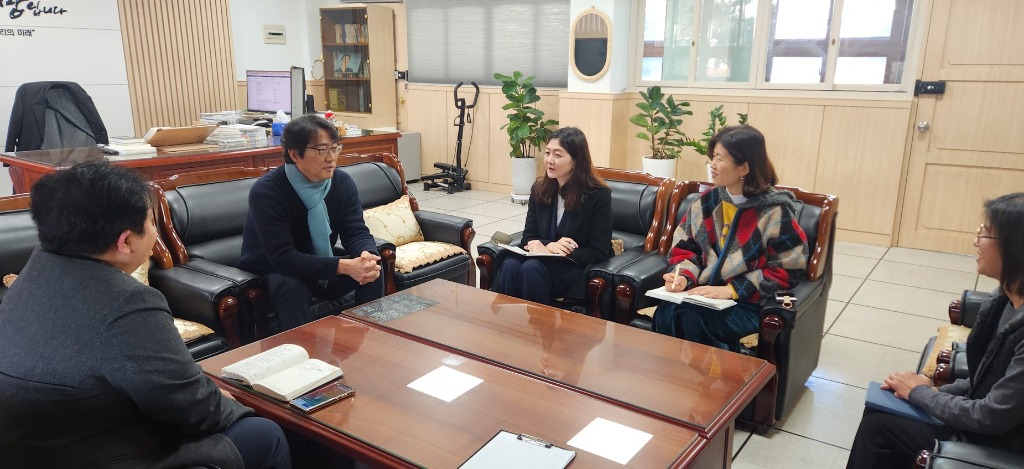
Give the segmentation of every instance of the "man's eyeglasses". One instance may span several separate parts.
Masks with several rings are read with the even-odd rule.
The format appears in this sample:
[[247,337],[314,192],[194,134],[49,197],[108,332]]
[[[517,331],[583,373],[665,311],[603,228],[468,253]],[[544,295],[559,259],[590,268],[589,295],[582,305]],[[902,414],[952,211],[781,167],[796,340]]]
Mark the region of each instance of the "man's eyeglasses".
[[311,149],[318,150],[320,157],[325,158],[328,156],[335,157],[339,155],[343,148],[343,145],[334,145],[330,147],[313,147],[307,146],[306,149]]
[[988,230],[985,224],[980,224],[978,228],[976,234],[976,242],[980,242],[981,239],[989,239],[998,240],[1001,238],[997,237],[988,235],[982,235],[983,231],[987,232]]

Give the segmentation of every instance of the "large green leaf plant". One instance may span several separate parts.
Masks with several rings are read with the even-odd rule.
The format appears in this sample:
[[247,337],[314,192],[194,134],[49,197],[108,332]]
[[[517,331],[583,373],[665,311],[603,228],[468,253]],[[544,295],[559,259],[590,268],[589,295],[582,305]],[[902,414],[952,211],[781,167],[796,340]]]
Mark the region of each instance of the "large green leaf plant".
[[509,102],[501,108],[512,112],[506,115],[509,121],[500,128],[507,132],[511,149],[510,156],[514,158],[528,158],[533,157],[535,153],[548,139],[551,133],[558,124],[558,120],[550,119],[544,119],[544,112],[531,105],[541,100],[533,83],[534,76],[524,77],[521,72],[516,71],[510,76],[495,72],[494,77],[502,83],[502,91]]
[[646,92],[640,91],[642,101],[635,104],[641,112],[630,117],[630,122],[644,129],[636,134],[636,138],[649,142],[651,151],[650,157],[654,159],[674,159],[679,157],[683,147],[688,140],[685,134],[680,128],[683,122],[682,116],[692,115],[692,111],[685,109],[690,106],[689,102],[676,102],[672,96],[663,94],[660,86],[650,86]]

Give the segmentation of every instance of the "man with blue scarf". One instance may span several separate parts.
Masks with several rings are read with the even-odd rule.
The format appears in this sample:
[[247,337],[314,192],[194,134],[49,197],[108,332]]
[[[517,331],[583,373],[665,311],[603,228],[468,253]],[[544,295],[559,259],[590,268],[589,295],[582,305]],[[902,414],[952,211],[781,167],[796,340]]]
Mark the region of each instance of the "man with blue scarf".
[[[356,305],[382,297],[384,289],[378,262],[380,258],[374,239],[365,224],[357,188],[349,175],[336,169],[336,160],[341,151],[340,136],[334,125],[314,114],[293,119],[284,129],[281,142],[284,149],[285,164],[262,177],[253,186],[249,195],[249,210],[243,232],[243,244],[238,267],[265,277],[269,295],[277,310],[281,330],[287,330],[309,322],[312,299],[337,299],[354,290]],[[331,248],[339,240],[346,251],[353,254],[352,258],[336,256]]]

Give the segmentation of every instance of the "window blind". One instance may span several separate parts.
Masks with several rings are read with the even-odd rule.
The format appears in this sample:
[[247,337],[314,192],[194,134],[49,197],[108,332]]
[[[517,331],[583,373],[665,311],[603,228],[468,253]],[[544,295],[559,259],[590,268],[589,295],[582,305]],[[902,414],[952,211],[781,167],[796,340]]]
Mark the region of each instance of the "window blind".
[[539,87],[567,87],[570,21],[568,0],[496,0],[492,1],[466,0],[406,0],[410,82],[444,84],[475,81],[481,85],[497,85],[493,75],[496,71],[508,75],[517,70],[535,77],[534,84]]

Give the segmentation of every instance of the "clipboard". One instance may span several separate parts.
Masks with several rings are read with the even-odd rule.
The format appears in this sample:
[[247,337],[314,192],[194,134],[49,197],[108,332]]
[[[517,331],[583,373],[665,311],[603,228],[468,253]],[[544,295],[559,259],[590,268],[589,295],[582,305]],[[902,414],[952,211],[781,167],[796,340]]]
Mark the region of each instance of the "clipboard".
[[459,469],[518,469],[527,467],[533,469],[563,469],[575,458],[576,452],[556,446],[549,442],[529,435],[509,432],[501,429],[497,434],[460,466]]

